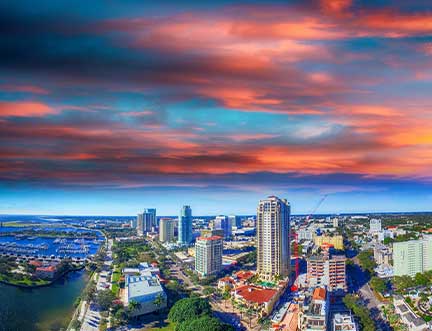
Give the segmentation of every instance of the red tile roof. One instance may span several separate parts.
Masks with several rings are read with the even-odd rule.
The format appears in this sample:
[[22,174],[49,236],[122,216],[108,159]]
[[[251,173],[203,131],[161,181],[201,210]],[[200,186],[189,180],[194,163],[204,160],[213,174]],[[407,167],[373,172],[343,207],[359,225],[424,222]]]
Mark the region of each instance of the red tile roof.
[[315,288],[315,289],[313,293],[313,299],[316,300],[325,300],[326,296],[326,292],[325,288]]
[[40,267],[36,268],[36,271],[43,271],[52,272],[56,271],[56,267],[54,266],[48,266],[46,267]]
[[277,293],[277,291],[272,289],[266,289],[251,285],[246,285],[240,287],[236,289],[236,294],[242,297],[247,301],[256,303],[261,304],[269,302],[273,296]]
[[40,267],[44,264],[42,262],[34,260],[33,260],[29,262],[29,265],[32,265],[36,267]]
[[247,280],[254,276],[254,273],[251,271],[239,271],[235,274],[236,276],[239,280]]

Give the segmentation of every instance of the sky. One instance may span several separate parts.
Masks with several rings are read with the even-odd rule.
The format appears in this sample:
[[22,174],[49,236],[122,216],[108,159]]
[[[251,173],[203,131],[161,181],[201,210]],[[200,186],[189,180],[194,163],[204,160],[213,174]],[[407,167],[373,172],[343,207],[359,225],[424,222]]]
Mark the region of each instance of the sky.
[[323,196],[328,195],[318,212],[325,213],[391,211],[431,211],[432,207],[432,13],[429,0],[405,1],[352,1],[348,0],[294,1],[153,1],[123,0],[31,1],[20,0],[0,2],[0,214],[133,215],[145,208],[156,207],[159,215],[175,215],[183,204],[190,204],[195,215],[216,214],[254,214],[259,199],[275,194],[291,202],[293,213],[309,213]]

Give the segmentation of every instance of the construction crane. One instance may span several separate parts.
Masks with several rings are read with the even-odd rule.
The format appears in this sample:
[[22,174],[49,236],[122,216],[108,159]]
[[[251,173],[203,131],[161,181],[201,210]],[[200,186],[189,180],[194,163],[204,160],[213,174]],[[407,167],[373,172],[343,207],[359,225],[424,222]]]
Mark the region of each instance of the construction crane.
[[[293,230],[291,233],[291,238],[294,238],[294,247],[295,269],[295,279],[292,286],[291,285],[291,290],[292,292],[296,292],[299,288],[295,285],[295,281],[298,281],[299,273],[299,257],[300,255],[298,241],[298,234]],[[327,197],[327,194],[321,198],[312,210],[306,217],[304,221],[300,224],[299,223],[299,228],[307,224],[312,215],[316,214],[315,213]]]

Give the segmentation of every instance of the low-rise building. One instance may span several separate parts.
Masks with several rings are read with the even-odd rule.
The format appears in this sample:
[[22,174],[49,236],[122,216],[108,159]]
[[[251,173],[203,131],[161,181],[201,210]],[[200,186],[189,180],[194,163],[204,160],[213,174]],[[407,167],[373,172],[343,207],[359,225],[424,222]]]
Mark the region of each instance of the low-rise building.
[[405,301],[403,297],[399,295],[395,295],[393,298],[393,302],[395,307],[395,311],[400,317],[402,322],[407,326],[410,331],[422,331],[431,330],[426,322],[421,318],[417,316],[411,308]]
[[50,266],[41,266],[36,268],[35,272],[35,276],[42,279],[52,279],[55,277],[57,270],[56,266],[52,265],[48,265]]
[[389,265],[392,257],[392,252],[390,248],[384,245],[380,244],[376,244],[374,248],[374,258],[377,265],[383,265],[381,264]]
[[301,331],[327,331],[328,321],[329,305],[327,292],[324,287],[318,287],[313,290],[313,294],[305,299],[302,303],[300,310],[298,322],[299,322],[298,326]]
[[341,235],[330,236],[326,235],[315,235],[314,238],[314,243],[317,247],[321,247],[324,244],[332,245],[335,249],[339,250],[343,250],[344,249],[343,240],[343,236]]
[[[165,307],[166,307],[167,297],[157,277],[148,275],[146,276],[129,276],[129,275],[125,277],[124,303],[127,307],[131,301],[139,303],[139,308],[131,312],[131,316],[137,316],[153,312]],[[160,304],[156,304],[158,300]]]
[[279,297],[277,289],[271,289],[257,286],[253,285],[244,285],[235,289],[234,294],[234,300],[244,303],[247,307],[252,307],[256,310],[261,312],[263,316],[270,314],[272,310],[274,305],[277,301]]
[[333,316],[332,325],[332,331],[357,331],[359,330],[357,325],[352,315],[348,313],[337,313]]

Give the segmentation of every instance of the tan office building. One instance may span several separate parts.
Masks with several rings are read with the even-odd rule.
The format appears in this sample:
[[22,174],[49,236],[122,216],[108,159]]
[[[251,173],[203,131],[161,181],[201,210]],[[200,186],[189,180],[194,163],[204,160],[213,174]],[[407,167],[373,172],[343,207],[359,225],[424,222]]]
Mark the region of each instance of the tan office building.
[[162,218],[160,219],[159,228],[159,240],[162,242],[170,242],[174,240],[174,222],[176,222],[172,219],[166,218]]
[[269,280],[273,280],[276,275],[284,278],[289,276],[290,266],[290,204],[284,199],[280,199],[274,196],[271,196],[260,201],[257,210],[257,216],[256,227],[257,235],[256,239],[257,245],[257,271],[262,279]]

